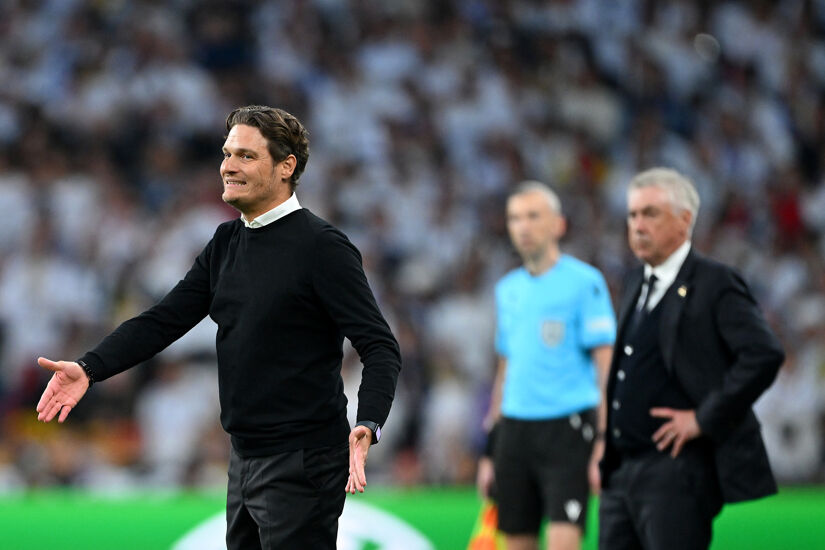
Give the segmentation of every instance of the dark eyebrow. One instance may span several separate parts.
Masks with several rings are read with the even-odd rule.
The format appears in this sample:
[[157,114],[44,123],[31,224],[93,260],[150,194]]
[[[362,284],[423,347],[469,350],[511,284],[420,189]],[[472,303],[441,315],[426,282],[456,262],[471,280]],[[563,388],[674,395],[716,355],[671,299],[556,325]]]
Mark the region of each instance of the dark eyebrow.
[[[258,156],[256,152],[252,150],[244,148],[235,148],[233,151],[234,153],[239,155],[244,154],[250,154],[254,156]],[[226,153],[229,150],[225,147],[222,147],[222,152]]]

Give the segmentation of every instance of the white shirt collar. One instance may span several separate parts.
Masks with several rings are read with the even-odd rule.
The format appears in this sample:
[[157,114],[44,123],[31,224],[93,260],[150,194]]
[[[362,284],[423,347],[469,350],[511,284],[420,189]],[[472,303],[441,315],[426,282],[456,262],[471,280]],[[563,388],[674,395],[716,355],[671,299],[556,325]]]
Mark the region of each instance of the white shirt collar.
[[270,210],[262,214],[249,222],[241,214],[241,219],[246,228],[258,228],[263,227],[293,212],[302,208],[294,192],[287,200]]
[[646,282],[651,274],[655,274],[657,280],[649,300],[647,310],[651,310],[661,299],[669,287],[673,284],[691,248],[691,240],[686,240],[683,244],[672,253],[666,260],[656,267],[653,267],[647,264],[644,265],[644,275]]

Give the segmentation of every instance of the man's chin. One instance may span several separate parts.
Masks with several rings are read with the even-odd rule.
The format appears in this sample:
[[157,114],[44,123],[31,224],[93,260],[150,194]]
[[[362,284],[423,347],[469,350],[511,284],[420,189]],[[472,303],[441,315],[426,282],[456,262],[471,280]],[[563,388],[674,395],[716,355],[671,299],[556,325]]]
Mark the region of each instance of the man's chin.
[[641,260],[645,261],[650,253],[649,248],[645,246],[635,245],[636,246],[631,246],[631,250],[636,257]]
[[642,262],[649,265],[654,266],[658,265],[657,256],[649,250],[639,250],[634,252],[635,256]]
[[240,198],[226,192],[224,192],[221,197],[224,202],[229,205],[239,210],[240,210],[242,201]]
[[515,247],[520,256],[525,257],[530,257],[536,254],[538,247],[534,245],[530,244],[519,244]]

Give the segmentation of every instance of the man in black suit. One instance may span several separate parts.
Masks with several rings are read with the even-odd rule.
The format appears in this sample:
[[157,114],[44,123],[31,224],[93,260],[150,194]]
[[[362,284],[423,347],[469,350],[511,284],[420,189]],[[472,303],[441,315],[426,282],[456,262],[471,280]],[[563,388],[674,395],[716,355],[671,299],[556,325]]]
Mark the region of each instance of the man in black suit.
[[781,345],[769,327],[743,279],[731,268],[700,255],[691,248],[690,239],[700,201],[694,186],[675,170],[656,168],[638,174],[630,183],[628,194],[628,234],[631,250],[644,263],[628,280],[620,309],[618,336],[607,386],[608,415],[605,454],[601,462],[602,486],[599,547],[605,550],[643,549],[664,550],[708,548],[712,535],[712,522],[724,503],[749,500],[773,494],[777,491],[752,405],[772,382],[785,358]]

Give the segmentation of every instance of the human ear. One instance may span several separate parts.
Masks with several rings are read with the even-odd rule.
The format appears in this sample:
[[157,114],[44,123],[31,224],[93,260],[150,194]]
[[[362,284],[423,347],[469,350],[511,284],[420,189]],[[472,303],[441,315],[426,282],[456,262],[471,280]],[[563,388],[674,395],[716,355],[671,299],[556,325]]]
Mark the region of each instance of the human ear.
[[290,179],[294,171],[297,164],[297,160],[294,155],[290,154],[286,158],[279,162],[278,167],[280,177],[282,180],[286,180]]

